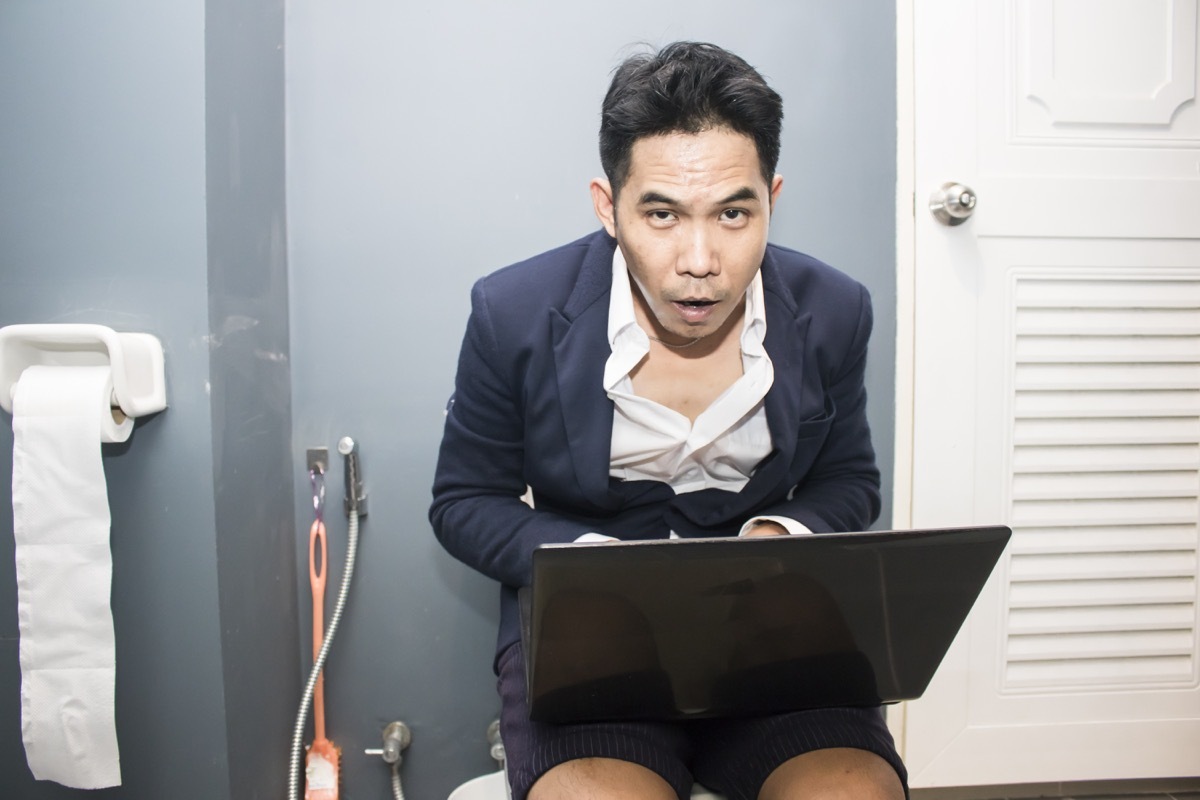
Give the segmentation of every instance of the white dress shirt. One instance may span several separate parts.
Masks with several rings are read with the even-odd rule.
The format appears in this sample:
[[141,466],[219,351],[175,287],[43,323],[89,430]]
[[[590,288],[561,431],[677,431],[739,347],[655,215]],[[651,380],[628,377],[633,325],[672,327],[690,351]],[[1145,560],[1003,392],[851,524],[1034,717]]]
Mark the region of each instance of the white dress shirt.
[[[773,364],[763,345],[766,323],[761,276],[757,273],[746,291],[744,320],[740,338],[743,374],[692,422],[688,417],[635,393],[630,374],[649,352],[649,337],[636,321],[631,285],[625,260],[619,247],[614,252],[608,328],[611,353],[604,370],[603,387],[615,404],[610,457],[610,476],[620,480],[655,480],[667,483],[679,494],[711,488],[737,492],[750,480],[755,466],[773,449],[763,400],[774,382]],[[742,534],[758,521],[775,521],[792,533],[810,533],[807,527],[789,517],[754,517],[743,525]],[[582,536],[580,541],[608,539],[595,533]]]

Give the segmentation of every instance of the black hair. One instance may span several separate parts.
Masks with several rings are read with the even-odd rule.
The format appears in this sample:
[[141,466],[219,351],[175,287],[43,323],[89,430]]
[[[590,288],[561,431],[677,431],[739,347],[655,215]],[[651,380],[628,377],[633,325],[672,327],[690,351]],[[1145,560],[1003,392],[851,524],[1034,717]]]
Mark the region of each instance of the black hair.
[[779,156],[783,114],[782,99],[753,67],[736,55],[709,43],[675,42],[654,53],[635,54],[617,67],[602,106],[600,133],[600,160],[615,197],[628,176],[633,144],[642,137],[681,132],[692,134],[723,126],[754,140],[763,177],[770,186]]

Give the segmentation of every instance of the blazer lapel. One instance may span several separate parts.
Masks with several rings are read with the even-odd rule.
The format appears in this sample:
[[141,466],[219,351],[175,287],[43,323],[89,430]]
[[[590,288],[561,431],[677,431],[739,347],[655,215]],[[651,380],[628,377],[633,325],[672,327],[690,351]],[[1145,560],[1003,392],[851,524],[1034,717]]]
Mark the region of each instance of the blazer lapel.
[[612,277],[612,258],[617,242],[601,232],[586,254],[574,289],[562,311],[551,310],[551,327],[559,397],[568,444],[582,493],[599,507],[610,506],[608,473],[613,419],[613,403],[602,389],[604,368],[610,353],[607,337],[608,300]]
[[[767,319],[767,329],[764,345],[772,361],[775,379],[764,401],[773,444],[772,459],[781,469],[775,477],[781,477],[795,455],[802,403],[805,346],[811,319],[811,314],[799,314],[794,300],[778,275],[769,250],[762,272]],[[762,473],[772,471],[760,468],[752,478],[751,483],[762,482],[767,477]]]

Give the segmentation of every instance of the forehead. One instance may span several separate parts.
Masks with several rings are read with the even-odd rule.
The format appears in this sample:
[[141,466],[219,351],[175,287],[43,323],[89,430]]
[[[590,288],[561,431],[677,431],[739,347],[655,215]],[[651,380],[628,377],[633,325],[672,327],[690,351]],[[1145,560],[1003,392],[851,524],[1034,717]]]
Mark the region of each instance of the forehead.
[[626,185],[637,185],[641,188],[657,187],[696,190],[735,183],[757,189],[765,189],[766,182],[762,175],[756,145],[750,137],[725,128],[713,128],[696,133],[675,132],[636,139],[631,151],[630,164]]

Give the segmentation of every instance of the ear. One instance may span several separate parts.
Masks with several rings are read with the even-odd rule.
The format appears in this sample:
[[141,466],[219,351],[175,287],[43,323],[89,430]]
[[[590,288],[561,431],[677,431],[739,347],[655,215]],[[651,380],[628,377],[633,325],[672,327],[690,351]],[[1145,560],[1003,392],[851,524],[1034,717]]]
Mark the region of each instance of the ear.
[[616,228],[614,199],[609,181],[601,178],[595,178],[590,182],[589,186],[596,215],[610,236],[616,238]]
[[783,177],[777,173],[772,180],[770,191],[770,208],[772,212],[783,187]]

